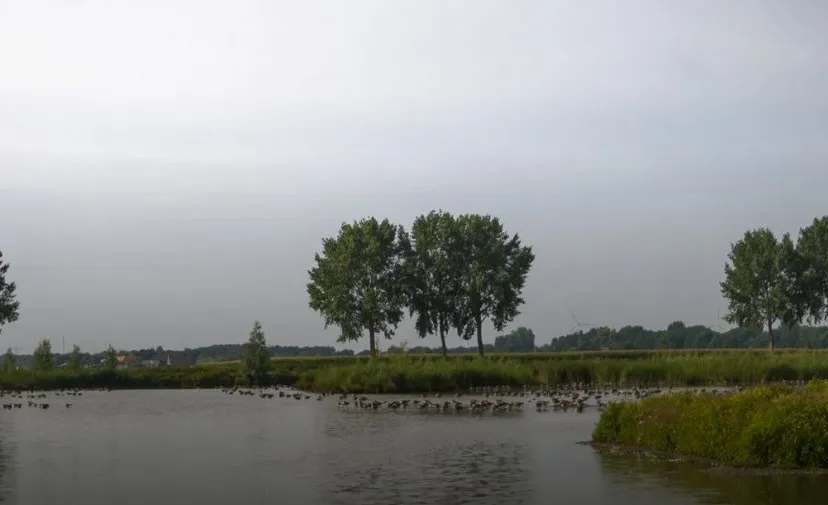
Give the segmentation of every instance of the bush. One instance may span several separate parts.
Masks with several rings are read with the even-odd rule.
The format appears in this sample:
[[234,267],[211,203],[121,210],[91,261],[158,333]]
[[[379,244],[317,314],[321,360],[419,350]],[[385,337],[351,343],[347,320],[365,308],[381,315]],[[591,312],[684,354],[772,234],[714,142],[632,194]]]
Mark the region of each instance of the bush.
[[828,382],[812,382],[805,389],[785,386],[768,386],[726,395],[681,393],[650,397],[636,403],[611,403],[604,411],[593,433],[593,441],[645,448],[650,450],[708,458],[735,466],[795,468],[828,468]]

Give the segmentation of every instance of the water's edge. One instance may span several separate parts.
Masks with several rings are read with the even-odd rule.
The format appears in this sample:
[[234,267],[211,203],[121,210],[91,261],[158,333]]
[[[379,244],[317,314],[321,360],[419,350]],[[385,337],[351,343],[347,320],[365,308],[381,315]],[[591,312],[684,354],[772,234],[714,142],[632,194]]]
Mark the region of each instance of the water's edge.
[[630,446],[621,444],[603,443],[591,441],[580,441],[575,444],[589,446],[597,451],[609,454],[627,454],[645,458],[671,462],[691,462],[705,466],[705,468],[700,468],[699,471],[732,475],[781,476],[814,475],[828,475],[828,469],[810,468],[748,467],[744,466],[724,465],[720,462],[712,459],[678,453],[659,451],[640,446]]

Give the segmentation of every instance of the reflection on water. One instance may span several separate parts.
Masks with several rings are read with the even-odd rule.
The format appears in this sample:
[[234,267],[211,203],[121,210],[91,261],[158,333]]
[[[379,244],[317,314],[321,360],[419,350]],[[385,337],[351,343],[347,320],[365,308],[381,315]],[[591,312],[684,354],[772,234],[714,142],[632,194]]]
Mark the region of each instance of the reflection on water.
[[527,412],[483,415],[341,410],[334,400],[315,402],[232,396],[212,391],[128,391],[88,394],[73,400],[73,408],[4,410],[0,417],[0,499],[10,504],[82,503],[86,505],[146,505],[150,503],[197,503],[201,505],[237,503],[248,505],[280,503],[333,505],[486,504],[675,505],[824,505],[825,499],[820,489],[828,489],[825,477],[743,477],[706,472],[691,466],[644,460],[626,455],[604,455],[574,442],[587,439],[597,418],[597,411],[558,413]]
[[6,502],[14,498],[14,487],[13,483],[14,477],[14,467],[8,463],[13,460],[15,451],[14,423],[6,417],[0,417],[0,502]]
[[610,479],[619,486],[646,485],[673,489],[693,496],[698,504],[715,505],[822,505],[828,501],[828,475],[764,475],[737,473],[713,469],[703,464],[688,462],[671,462],[653,458],[628,454],[610,454],[599,452],[600,465]]
[[526,503],[531,490],[529,470],[530,463],[526,442],[519,436],[509,436],[505,424],[515,419],[483,418],[477,420],[451,415],[426,415],[414,413],[361,413],[353,412],[330,417],[325,431],[331,438],[325,440],[322,451],[319,455],[320,474],[325,476],[323,503],[385,504],[390,503],[421,504],[461,504],[465,503],[494,504]]

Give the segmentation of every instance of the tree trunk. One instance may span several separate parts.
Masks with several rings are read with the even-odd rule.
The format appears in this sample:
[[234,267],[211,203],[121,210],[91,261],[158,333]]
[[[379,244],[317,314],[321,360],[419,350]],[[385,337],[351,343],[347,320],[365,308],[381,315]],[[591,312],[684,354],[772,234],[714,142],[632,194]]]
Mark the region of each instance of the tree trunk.
[[774,352],[774,335],[772,327],[772,321],[768,321],[769,342],[769,348],[770,352]]
[[447,349],[445,335],[445,331],[441,324],[440,330],[440,334],[442,349],[442,353],[444,358],[447,357]]
[[478,313],[476,317],[476,323],[477,337],[478,349],[480,357],[484,357],[484,347],[482,337],[482,316]]
[[369,330],[369,337],[370,353],[372,357],[376,357],[377,355],[375,336],[375,332],[372,327]]

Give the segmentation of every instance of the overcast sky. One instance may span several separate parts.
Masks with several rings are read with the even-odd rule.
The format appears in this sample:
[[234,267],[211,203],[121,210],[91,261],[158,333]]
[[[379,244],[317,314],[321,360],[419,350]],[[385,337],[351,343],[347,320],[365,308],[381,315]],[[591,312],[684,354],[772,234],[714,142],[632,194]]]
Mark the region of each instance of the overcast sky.
[[[44,336],[95,351],[107,346],[179,348],[244,340],[255,318],[262,321],[270,344],[332,344],[336,336],[307,305],[307,272],[324,235],[335,234],[341,222],[376,214],[406,224],[431,209],[496,214],[535,249],[537,257],[526,288],[523,315],[510,326],[529,325],[542,343],[571,330],[570,308],[585,323],[663,327],[674,319],[713,325],[724,305],[718,286],[729,247],[747,228],[763,226],[792,233],[826,211],[828,139],[828,1],[727,1],[392,1],[106,0],[0,1],[0,244],[19,292],[21,320],[3,328],[0,344],[28,352]],[[394,341],[417,341],[408,324]]]

